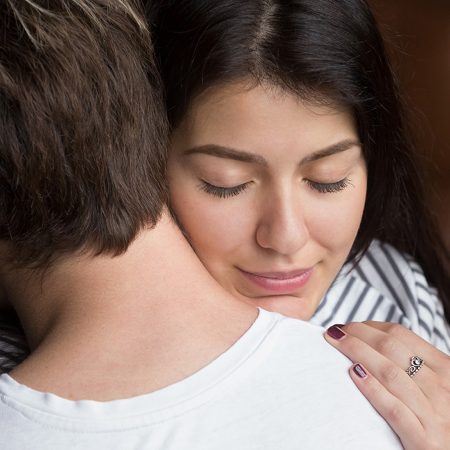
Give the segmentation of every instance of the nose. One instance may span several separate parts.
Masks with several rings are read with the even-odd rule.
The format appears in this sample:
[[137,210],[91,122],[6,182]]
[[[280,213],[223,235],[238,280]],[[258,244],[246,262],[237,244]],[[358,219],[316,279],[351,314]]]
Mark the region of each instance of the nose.
[[295,253],[305,245],[309,238],[309,232],[299,198],[293,198],[285,193],[284,195],[278,195],[277,198],[267,198],[265,202],[259,222],[256,229],[256,240],[258,245],[263,248],[272,250],[283,255],[291,255]]

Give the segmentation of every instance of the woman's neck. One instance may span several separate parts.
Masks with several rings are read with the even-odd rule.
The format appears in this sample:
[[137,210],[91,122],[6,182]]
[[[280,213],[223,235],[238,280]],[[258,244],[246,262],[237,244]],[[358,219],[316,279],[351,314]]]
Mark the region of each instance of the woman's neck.
[[32,355],[11,373],[16,380],[39,390],[50,391],[68,398],[91,398],[99,400],[127,397],[154,390],[175,382],[207,364],[235,342],[256,319],[257,310],[242,304],[225,293],[208,274],[168,216],[164,216],[154,229],[143,231],[124,254],[116,257],[104,256],[80,256],[68,258],[58,263],[42,276],[18,271],[5,276],[8,296],[19,314],[32,349]]

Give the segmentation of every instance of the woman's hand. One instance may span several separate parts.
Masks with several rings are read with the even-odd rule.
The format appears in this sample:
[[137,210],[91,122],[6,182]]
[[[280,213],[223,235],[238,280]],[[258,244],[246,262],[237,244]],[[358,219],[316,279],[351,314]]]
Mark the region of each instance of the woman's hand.
[[[362,323],[350,323],[346,325],[334,325],[328,329],[325,336],[327,341],[354,362],[350,370],[351,377],[363,394],[390,425],[399,437],[406,450],[450,450],[450,357],[437,349],[401,325],[382,322],[367,321]],[[421,359],[412,362],[410,359],[417,356]],[[411,376],[406,373],[407,369],[415,373]]]

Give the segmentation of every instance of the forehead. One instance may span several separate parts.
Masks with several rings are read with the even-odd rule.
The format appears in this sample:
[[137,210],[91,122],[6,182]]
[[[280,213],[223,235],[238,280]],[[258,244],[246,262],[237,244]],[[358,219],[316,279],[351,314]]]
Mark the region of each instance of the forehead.
[[301,146],[320,148],[340,139],[356,138],[356,130],[353,117],[349,110],[331,103],[321,104],[306,101],[291,93],[269,84],[251,84],[244,82],[237,82],[209,89],[196,98],[182,123],[175,132],[175,140],[182,139],[184,145],[194,146],[211,144],[211,143],[249,149],[256,151],[264,147],[289,148]]

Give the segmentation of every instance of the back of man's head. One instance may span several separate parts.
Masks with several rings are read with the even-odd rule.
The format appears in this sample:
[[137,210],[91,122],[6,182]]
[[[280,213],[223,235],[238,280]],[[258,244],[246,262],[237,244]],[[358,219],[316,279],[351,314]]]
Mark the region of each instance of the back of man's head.
[[149,36],[143,16],[134,0],[5,0],[0,7],[0,241],[6,243],[15,264],[42,268],[63,254],[81,251],[117,254],[124,251],[142,227],[156,224],[166,197],[164,184],[165,166],[166,122],[162,104],[160,84],[153,59]]

